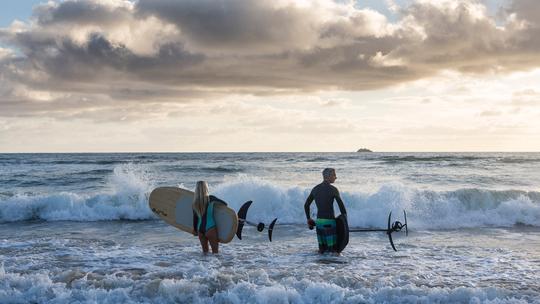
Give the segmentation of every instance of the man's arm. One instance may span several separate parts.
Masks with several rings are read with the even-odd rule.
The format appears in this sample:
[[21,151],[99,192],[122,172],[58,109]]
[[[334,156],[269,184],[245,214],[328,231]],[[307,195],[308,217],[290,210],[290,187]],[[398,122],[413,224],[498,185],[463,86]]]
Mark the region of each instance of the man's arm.
[[310,206],[314,199],[314,196],[311,192],[310,194],[306,200],[304,207],[307,220],[307,222],[309,229],[313,229],[315,226],[316,225],[314,220],[310,218]]
[[314,199],[314,197],[312,193],[310,193],[310,194],[306,200],[304,207],[305,213],[307,220],[311,219],[310,212],[310,206]]
[[343,202],[340,196],[339,191],[336,187],[334,196],[336,201],[337,201],[340,211],[340,213],[346,215],[347,213]]

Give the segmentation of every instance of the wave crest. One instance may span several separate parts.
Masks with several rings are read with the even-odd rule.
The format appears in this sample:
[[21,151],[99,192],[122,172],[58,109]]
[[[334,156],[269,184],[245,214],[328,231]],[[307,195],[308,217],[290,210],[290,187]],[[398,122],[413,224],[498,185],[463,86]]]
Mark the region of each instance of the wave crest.
[[[413,229],[449,229],[492,226],[497,227],[510,227],[516,225],[528,225],[540,227],[540,192],[514,190],[498,191],[472,188],[453,191],[439,191],[415,189],[398,183],[389,183],[370,193],[358,191],[345,191],[341,193],[347,209],[350,225],[356,227],[384,227],[389,211],[393,212],[395,220],[402,220],[402,210],[407,210],[409,226]],[[115,220],[142,220],[157,219],[148,208],[148,195],[155,186],[152,182],[152,178],[143,171],[130,165],[123,165],[116,168],[109,179],[107,192],[87,195],[68,192],[34,195],[30,194],[0,195],[0,222],[9,222],[33,220],[59,221],[63,220],[82,221]],[[283,186],[248,175],[237,175],[231,179],[211,186],[213,194],[228,202],[231,208],[238,210],[245,201],[252,200],[253,203],[248,214],[248,220],[269,222],[277,217],[279,223],[298,224],[305,224],[304,202],[311,189],[297,186]],[[312,204],[311,209],[314,217],[316,204]]]
[[137,220],[154,218],[148,207],[148,195],[152,187],[146,174],[131,165],[124,165],[115,168],[109,179],[108,186],[111,189],[106,192],[94,195],[87,195],[68,192],[63,192],[52,194],[14,194],[0,199],[0,222],[11,222],[33,220],[60,221],[62,220],[81,221],[118,220]]

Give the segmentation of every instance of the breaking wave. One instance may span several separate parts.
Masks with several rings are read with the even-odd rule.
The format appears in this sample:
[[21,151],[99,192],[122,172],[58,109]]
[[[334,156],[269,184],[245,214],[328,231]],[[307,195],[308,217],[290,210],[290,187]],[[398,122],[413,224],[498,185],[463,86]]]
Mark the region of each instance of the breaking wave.
[[[397,183],[387,183],[374,192],[346,191],[341,193],[346,206],[350,225],[356,227],[379,227],[385,224],[389,211],[393,212],[395,220],[403,221],[402,209],[407,211],[409,226],[414,229],[449,229],[490,226],[495,227],[509,227],[517,225],[540,226],[540,192],[515,190],[498,191],[473,188],[450,191],[440,191],[420,190]],[[10,222],[34,220],[59,221],[144,220],[157,219],[148,208],[148,195],[155,186],[150,176],[130,165],[123,165],[115,168],[108,180],[107,191],[91,194],[81,194],[70,192],[63,192],[51,194],[25,194],[5,193],[0,196],[0,222]],[[256,177],[245,175],[238,175],[219,184],[211,185],[213,194],[227,201],[232,209],[238,210],[245,201],[253,200],[248,216],[250,219],[268,222],[277,217],[280,223],[301,224],[305,223],[304,202],[311,189],[295,186],[285,187]],[[315,203],[310,209],[315,213]]]

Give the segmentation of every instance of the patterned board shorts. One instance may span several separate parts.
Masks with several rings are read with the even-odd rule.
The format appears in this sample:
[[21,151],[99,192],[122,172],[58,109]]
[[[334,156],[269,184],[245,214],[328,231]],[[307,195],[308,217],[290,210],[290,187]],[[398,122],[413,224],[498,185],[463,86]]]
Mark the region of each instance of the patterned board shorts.
[[319,251],[321,252],[328,251],[332,252],[336,250],[337,242],[336,219],[329,219],[319,218],[315,220],[316,226],[317,237],[319,245]]

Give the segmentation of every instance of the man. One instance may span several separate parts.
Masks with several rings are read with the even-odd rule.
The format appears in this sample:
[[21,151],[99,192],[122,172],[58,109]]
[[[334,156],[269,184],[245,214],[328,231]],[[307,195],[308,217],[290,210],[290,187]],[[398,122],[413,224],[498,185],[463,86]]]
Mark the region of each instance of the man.
[[[346,216],[346,210],[337,188],[331,185],[337,178],[334,168],[325,168],[322,173],[323,177],[323,182],[313,188],[305,203],[304,207],[308,225],[311,230],[316,225],[317,236],[319,245],[319,253],[329,252],[333,252],[337,253],[337,244],[336,223],[333,206],[334,198],[337,202],[341,213]],[[314,199],[317,207],[317,219],[315,222],[310,216],[310,206]]]

